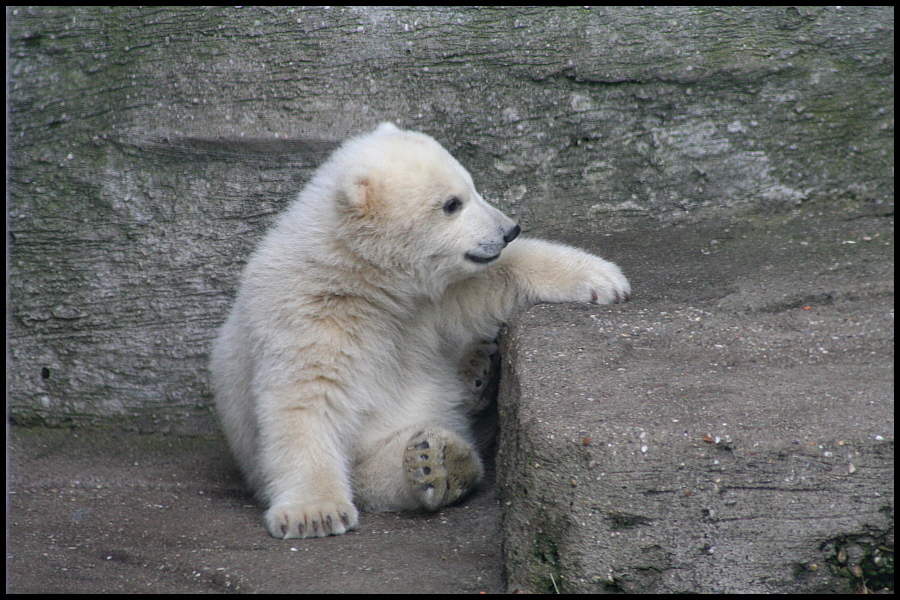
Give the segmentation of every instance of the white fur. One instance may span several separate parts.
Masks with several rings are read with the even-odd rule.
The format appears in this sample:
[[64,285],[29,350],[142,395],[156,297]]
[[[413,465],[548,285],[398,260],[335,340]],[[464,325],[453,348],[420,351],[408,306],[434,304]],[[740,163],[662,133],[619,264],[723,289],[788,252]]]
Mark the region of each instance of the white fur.
[[434,509],[465,494],[481,478],[481,463],[473,448],[460,365],[473,346],[495,338],[499,325],[518,310],[538,302],[610,302],[628,299],[630,285],[616,265],[573,248],[527,238],[506,242],[519,231],[515,224],[479,196],[467,171],[432,138],[384,123],[371,133],[347,141],[327,160],[261,243],[246,266],[235,305],[214,346],[210,368],[221,425],[247,481],[267,505],[266,522],[272,536],[305,537],[343,533],[359,524],[354,503],[371,510]]

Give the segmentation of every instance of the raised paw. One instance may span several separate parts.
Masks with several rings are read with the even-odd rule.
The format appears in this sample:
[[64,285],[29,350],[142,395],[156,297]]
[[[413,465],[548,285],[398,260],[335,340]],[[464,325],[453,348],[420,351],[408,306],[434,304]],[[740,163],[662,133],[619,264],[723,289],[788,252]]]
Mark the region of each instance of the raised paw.
[[592,261],[585,270],[585,280],[583,284],[588,288],[590,296],[589,301],[598,304],[618,303],[630,300],[631,294],[631,286],[619,267],[613,263],[592,255]]
[[423,507],[429,510],[433,510],[461,499],[476,486],[483,474],[483,467],[473,447],[450,431],[437,427],[431,427],[412,436],[404,454],[404,467],[410,488]]
[[269,532],[273,537],[285,539],[296,538],[323,537],[330,535],[340,535],[358,527],[358,511],[352,504],[343,502],[299,503],[301,502],[282,502],[274,504],[266,513],[265,518]]

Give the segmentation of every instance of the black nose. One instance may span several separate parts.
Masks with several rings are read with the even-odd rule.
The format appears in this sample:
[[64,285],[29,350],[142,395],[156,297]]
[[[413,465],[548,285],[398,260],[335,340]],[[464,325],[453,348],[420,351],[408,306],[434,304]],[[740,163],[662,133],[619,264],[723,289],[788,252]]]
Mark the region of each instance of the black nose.
[[504,240],[507,244],[514,240],[519,234],[521,230],[517,223],[511,230],[504,235]]

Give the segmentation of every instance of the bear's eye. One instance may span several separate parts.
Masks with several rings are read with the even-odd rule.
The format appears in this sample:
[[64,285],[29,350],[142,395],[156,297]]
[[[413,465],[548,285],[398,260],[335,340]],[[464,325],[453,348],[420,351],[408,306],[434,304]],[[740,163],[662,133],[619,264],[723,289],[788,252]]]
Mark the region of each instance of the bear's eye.
[[462,200],[455,196],[447,200],[443,205],[443,210],[447,215],[451,215],[457,212],[462,208],[463,204]]

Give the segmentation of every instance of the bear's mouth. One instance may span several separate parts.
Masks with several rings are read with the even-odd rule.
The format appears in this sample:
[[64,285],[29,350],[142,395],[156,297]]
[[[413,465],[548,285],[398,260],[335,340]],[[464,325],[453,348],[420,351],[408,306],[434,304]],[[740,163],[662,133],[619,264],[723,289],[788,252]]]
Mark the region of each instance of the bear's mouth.
[[479,264],[486,264],[494,261],[501,256],[499,252],[493,255],[489,256],[482,256],[469,252],[465,254],[465,258],[474,263]]

